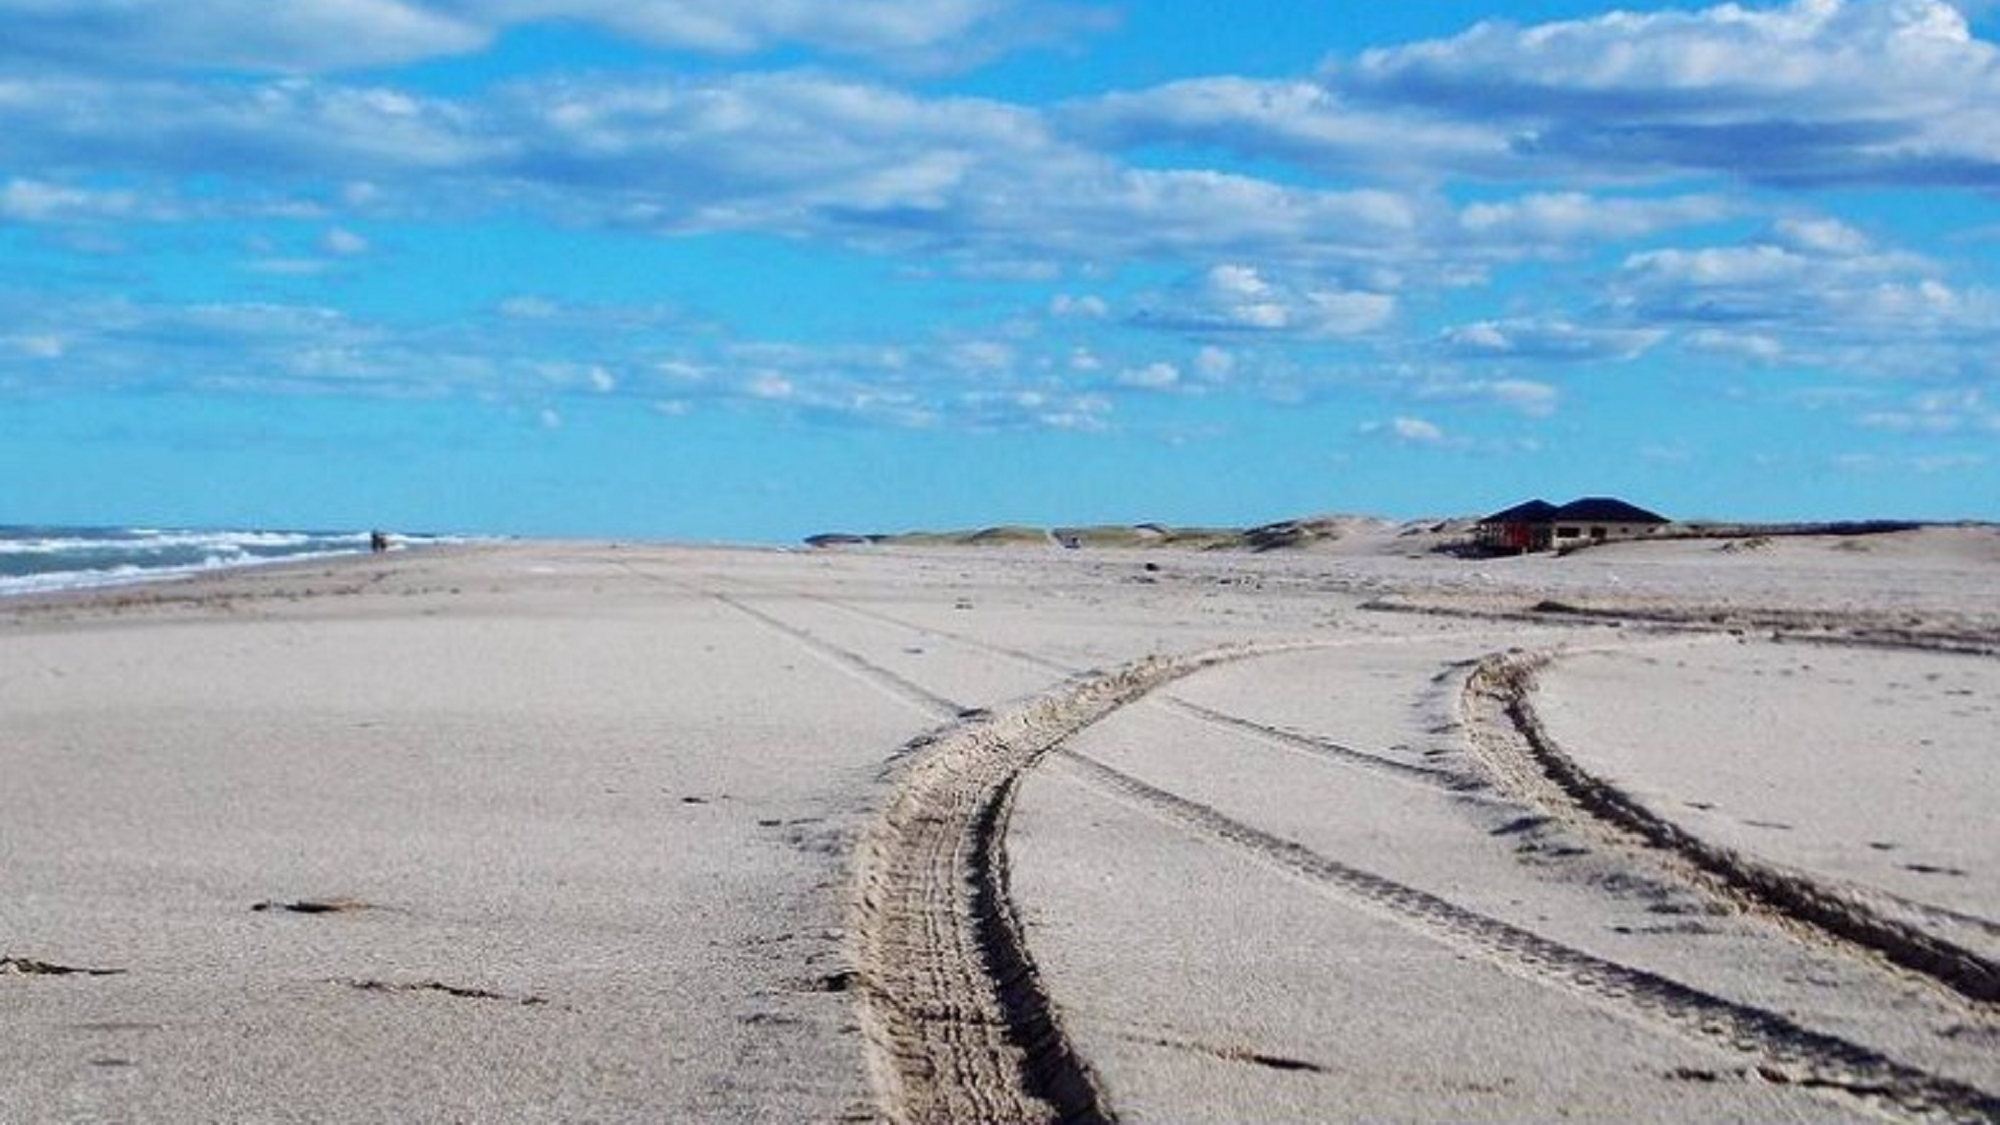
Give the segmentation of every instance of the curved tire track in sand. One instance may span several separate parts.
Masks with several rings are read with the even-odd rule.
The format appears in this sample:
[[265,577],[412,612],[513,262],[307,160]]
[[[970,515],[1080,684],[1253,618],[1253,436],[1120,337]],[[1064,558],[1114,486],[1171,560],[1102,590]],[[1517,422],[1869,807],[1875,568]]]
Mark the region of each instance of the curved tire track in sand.
[[1448,771],[1401,761],[1331,740],[1255,721],[1168,695],[1161,704],[1196,721],[1239,732],[1286,749],[1343,765],[1376,773],[1452,795],[1468,795],[1476,788]]
[[1755,1073],[1766,1081],[1819,1090],[1860,1101],[1873,1110],[1912,1120],[2000,1121],[2000,1098],[1967,1084],[1919,1070],[1853,1042],[1806,1028],[1782,1015],[1720,997],[1648,971],[1610,961],[1458,905],[1424,891],[1348,865],[1234,819],[1213,808],[1156,787],[1075,751],[1064,751],[1059,762],[1081,780],[1195,834],[1241,850],[1314,888],[1374,909],[1405,926],[1527,978],[1566,989],[1638,1018],[1664,1025],[1688,1037],[1748,1055]]
[[1236,647],[1179,658],[1154,657],[1079,680],[1007,713],[946,730],[907,773],[859,847],[851,912],[863,1022],[880,1110],[896,1122],[1111,1121],[1088,1066],[1076,1055],[1060,1027],[1009,902],[1004,838],[1018,781],[1026,770],[1065,739],[1164,684],[1215,663],[1250,656],[1254,650]]
[[1836,941],[1865,949],[1983,1006],[2000,1002],[2000,965],[1939,937],[1884,916],[1861,901],[1800,873],[1783,870],[1699,838],[1585,769],[1561,749],[1543,727],[1531,704],[1536,672],[1555,657],[1551,652],[1528,654],[1497,654],[1484,659],[1465,684],[1464,710],[1475,750],[1510,791],[1533,804],[1559,813],[1570,811],[1608,836],[1668,852],[1701,876],[1696,880],[1722,896],[1800,923]]
[[[1393,776],[1401,780],[1454,793],[1466,793],[1477,787],[1447,770],[1408,763],[1381,754],[1316,736],[1269,725],[1187,701],[1169,694],[1154,701],[1199,722],[1237,730],[1258,739],[1331,762]],[[969,634],[912,622],[894,615],[809,592],[788,590],[786,594],[866,620],[899,628],[1014,660],[1027,666],[1068,676],[1079,675],[1080,668],[1005,646],[998,645]],[[1297,647],[1328,647],[1325,642],[1311,642]],[[740,585],[749,585],[738,579],[730,579]]]

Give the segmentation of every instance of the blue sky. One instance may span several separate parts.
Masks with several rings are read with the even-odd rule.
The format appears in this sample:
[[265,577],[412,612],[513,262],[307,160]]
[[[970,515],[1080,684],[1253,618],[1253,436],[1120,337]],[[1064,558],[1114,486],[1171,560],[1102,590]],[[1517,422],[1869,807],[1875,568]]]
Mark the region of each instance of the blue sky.
[[1685,518],[2000,518],[2000,10],[1944,0],[1802,0],[1700,8],[1583,3],[1350,4],[1296,0],[173,0],[0,1],[0,522],[365,526],[525,534],[780,541],[823,530],[1142,520],[1240,524],[1330,510],[1409,516],[1478,513],[1528,497],[1610,492]]

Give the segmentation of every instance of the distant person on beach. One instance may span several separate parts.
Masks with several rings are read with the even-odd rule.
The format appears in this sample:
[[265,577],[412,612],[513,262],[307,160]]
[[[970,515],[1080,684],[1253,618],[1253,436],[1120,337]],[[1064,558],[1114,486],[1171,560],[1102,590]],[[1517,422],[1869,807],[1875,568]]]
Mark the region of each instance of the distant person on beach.
[[389,546],[389,539],[387,534],[380,530],[373,530],[370,534],[370,548],[372,553],[378,554],[385,553]]

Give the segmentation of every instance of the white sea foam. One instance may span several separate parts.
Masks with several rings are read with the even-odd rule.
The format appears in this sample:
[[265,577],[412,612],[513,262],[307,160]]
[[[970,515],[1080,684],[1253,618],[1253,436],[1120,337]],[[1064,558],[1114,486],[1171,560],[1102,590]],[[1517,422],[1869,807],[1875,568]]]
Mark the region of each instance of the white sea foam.
[[[221,569],[361,553],[369,549],[369,533],[354,531],[320,532],[197,529],[0,527],[0,596],[111,586],[170,579]],[[432,536],[396,536],[399,546],[466,540]]]

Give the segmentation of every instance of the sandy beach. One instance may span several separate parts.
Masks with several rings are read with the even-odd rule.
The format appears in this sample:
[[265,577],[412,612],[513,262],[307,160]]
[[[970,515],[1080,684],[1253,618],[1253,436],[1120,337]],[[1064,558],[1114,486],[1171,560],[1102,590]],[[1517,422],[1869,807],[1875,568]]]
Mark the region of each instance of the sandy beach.
[[2000,1120],[2000,721],[2000,529],[1946,526],[1872,536],[1615,544],[1563,558],[1448,559],[1385,532],[1300,552],[871,546],[785,551],[578,542],[444,547],[0,604],[0,1121],[599,1121]]

